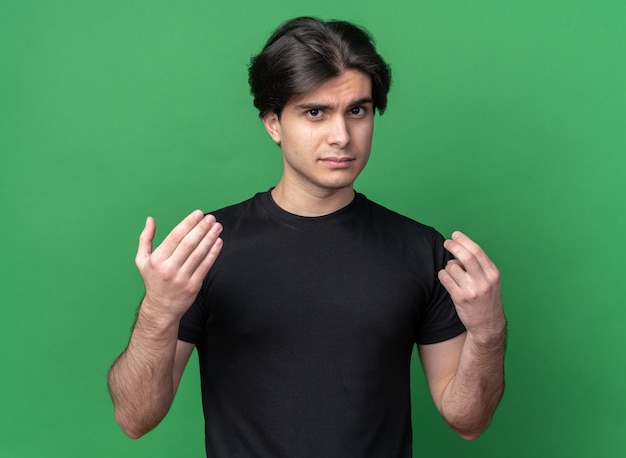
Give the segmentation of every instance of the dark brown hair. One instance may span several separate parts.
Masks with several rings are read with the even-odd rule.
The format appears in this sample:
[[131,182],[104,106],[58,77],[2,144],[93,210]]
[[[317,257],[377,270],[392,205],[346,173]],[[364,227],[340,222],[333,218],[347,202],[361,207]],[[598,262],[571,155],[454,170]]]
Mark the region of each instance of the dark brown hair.
[[348,70],[358,70],[370,76],[372,81],[372,95],[374,108],[382,114],[386,108],[387,96],[391,82],[391,71],[388,65],[376,51],[372,36],[364,29],[354,24],[344,21],[324,21],[310,17],[298,17],[284,23],[276,29],[259,54],[251,59],[249,70],[249,82],[255,105],[261,116],[273,111],[280,115],[283,108],[292,98],[312,92],[330,78],[336,77]]

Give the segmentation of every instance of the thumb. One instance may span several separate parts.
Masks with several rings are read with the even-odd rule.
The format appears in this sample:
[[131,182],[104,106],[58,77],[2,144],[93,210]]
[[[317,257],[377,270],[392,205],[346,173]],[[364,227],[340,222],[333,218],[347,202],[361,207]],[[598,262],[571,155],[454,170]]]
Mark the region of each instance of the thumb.
[[145,226],[140,235],[139,239],[138,248],[136,256],[135,261],[138,267],[144,264],[145,261],[149,258],[152,253],[152,244],[156,230],[156,224],[153,218],[149,216],[146,220]]

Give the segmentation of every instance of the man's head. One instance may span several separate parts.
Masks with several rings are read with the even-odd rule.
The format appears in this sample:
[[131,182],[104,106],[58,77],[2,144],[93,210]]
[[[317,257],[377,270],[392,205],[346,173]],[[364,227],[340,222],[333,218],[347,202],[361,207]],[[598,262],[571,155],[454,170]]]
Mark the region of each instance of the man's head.
[[323,21],[309,17],[300,17],[288,21],[281,25],[268,40],[261,53],[252,58],[249,70],[249,81],[254,100],[254,105],[259,111],[261,117],[271,112],[275,113],[280,117],[282,110],[290,100],[312,92],[331,78],[339,76],[349,70],[355,70],[370,76],[372,83],[372,96],[374,108],[383,114],[387,103],[387,95],[391,81],[391,73],[389,67],[375,49],[372,38],[367,31],[351,23],[342,21]]

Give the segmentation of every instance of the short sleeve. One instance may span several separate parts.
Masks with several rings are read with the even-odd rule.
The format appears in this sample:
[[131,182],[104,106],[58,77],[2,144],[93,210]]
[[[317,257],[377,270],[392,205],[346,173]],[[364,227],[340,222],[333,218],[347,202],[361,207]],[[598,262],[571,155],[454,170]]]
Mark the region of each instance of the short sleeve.
[[434,265],[433,274],[432,290],[428,301],[425,308],[420,315],[420,321],[416,341],[417,344],[432,344],[450,339],[462,333],[466,330],[458,316],[453,302],[449,294],[439,280],[438,275],[439,270],[443,269],[451,256],[443,246],[444,239],[442,235],[433,229],[432,245],[433,267]]
[[205,329],[208,318],[207,293],[209,291],[206,278],[198,295],[189,309],[182,317],[179,324],[178,339],[187,342],[197,345],[199,344]]

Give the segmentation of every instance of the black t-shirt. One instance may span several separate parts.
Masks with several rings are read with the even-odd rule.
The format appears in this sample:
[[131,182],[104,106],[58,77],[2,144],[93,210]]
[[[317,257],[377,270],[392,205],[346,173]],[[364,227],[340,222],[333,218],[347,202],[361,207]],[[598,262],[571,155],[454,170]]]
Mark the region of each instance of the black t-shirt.
[[196,344],[199,356],[206,435],[207,457],[411,457],[410,360],[415,343],[426,344],[450,339],[464,331],[450,298],[436,276],[449,257],[443,246],[443,238],[435,230],[377,205],[359,193],[347,207],[324,217],[301,217],[283,211],[274,203],[268,191],[244,202],[212,213],[223,225],[223,250],[206,278],[198,298],[180,322],[179,339]]

